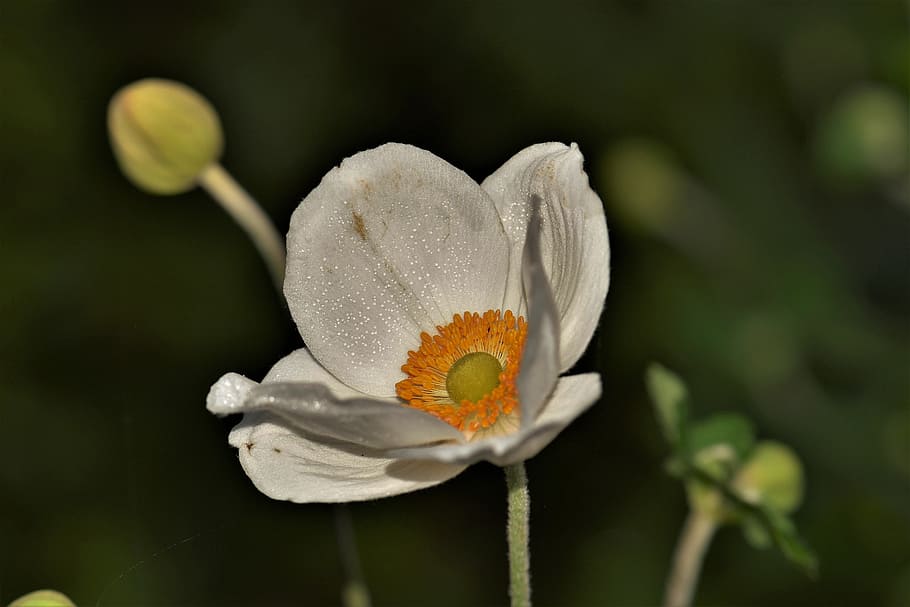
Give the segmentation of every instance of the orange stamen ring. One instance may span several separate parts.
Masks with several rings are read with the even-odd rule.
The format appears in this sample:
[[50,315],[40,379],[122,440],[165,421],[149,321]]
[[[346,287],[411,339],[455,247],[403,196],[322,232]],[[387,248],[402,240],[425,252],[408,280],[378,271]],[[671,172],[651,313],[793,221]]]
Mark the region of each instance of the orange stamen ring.
[[[503,315],[500,310],[489,310],[482,315],[475,313],[454,314],[452,322],[444,326],[437,326],[437,335],[431,336],[425,332],[421,333],[421,344],[418,351],[409,351],[407,362],[400,369],[409,376],[396,384],[396,392],[409,406],[426,411],[462,431],[473,433],[494,424],[501,414],[509,414],[517,410],[519,406],[516,382],[527,332],[527,325],[523,317],[516,318],[509,309]],[[502,367],[498,385],[477,401],[463,400],[459,403],[453,401],[445,385],[450,368],[465,356],[475,352],[484,352],[496,358]]]

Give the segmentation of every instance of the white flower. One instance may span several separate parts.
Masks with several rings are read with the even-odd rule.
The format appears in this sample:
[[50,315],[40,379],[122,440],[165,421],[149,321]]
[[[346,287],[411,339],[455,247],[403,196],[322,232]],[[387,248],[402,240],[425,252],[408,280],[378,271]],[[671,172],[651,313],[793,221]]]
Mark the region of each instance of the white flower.
[[582,356],[599,319],[609,283],[609,247],[602,203],[589,186],[578,147],[546,142],[522,150],[480,185],[438,157],[409,145],[389,144],[353,156],[329,173],[293,214],[288,239],[288,263],[284,290],[292,315],[307,346],[280,360],[260,384],[230,372],[211,388],[206,407],[217,415],[244,412],[244,419],[230,432],[229,443],[238,448],[241,464],[258,489],[272,498],[303,502],[339,502],[371,499],[407,492],[445,481],[480,459],[504,466],[532,457],[601,395],[600,377],[596,372],[558,378]]

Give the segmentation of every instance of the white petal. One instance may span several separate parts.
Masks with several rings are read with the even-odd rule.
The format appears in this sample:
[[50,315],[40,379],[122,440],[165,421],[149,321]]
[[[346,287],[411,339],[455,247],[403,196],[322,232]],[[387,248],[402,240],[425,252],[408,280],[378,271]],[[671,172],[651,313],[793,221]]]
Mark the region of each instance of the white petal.
[[[517,260],[525,239],[525,232],[530,212],[529,201],[532,193],[542,197],[542,253],[560,317],[561,333],[561,372],[571,368],[585,350],[599,319],[609,284],[609,244],[602,202],[589,186],[588,179],[582,167],[583,158],[576,145],[568,147],[557,142],[533,145],[520,152],[483,182],[482,186],[493,198],[513,247],[512,261]],[[507,305],[515,306],[521,296],[520,270],[514,262],[509,271]]]
[[342,400],[333,397],[326,387],[317,383],[266,383],[251,390],[242,407],[242,411],[269,411],[281,417],[296,428],[309,434],[338,440],[378,450],[443,442],[464,442],[463,434],[452,426],[425,412],[394,402],[366,397]]
[[245,471],[258,489],[269,497],[296,502],[344,502],[374,499],[408,492],[431,486],[452,478],[463,470],[464,466],[428,461],[404,461],[379,457],[369,452],[361,453],[341,444],[307,439],[265,414],[247,415],[230,435],[231,444],[238,448],[240,461]]
[[285,293],[292,314],[304,340],[317,360],[343,383],[375,396],[394,396],[396,382],[405,377],[400,368],[406,361],[408,350],[419,348],[421,331],[435,332],[435,326],[449,323],[455,313],[499,308],[503,301],[508,264],[509,244],[495,208],[488,195],[470,177],[428,152],[402,144],[389,144],[351,157],[327,174],[294,212],[288,237],[288,259]]
[[[262,383],[296,381],[322,383],[337,399],[363,397],[362,393],[352,389],[340,382],[319,365],[305,348],[301,348],[282,358],[271,368]],[[260,384],[236,373],[228,373],[221,377],[211,388],[207,398],[207,409],[218,415],[225,415],[242,412],[241,408],[251,389]]]
[[382,449],[420,445],[446,441],[463,442],[464,438],[461,432],[437,418],[422,411],[402,405],[398,400],[370,398],[343,385],[318,364],[305,349],[300,349],[276,364],[261,385],[235,374],[229,374],[221,378],[211,390],[208,402],[208,409],[218,414],[241,413],[268,411],[282,418],[290,426],[311,437],[324,437],[374,449]]
[[539,198],[533,194],[532,209],[523,253],[522,274],[525,298],[528,303],[528,331],[517,384],[520,405],[521,425],[527,427],[533,424],[541,407],[546,401],[556,383],[559,370],[559,343],[560,327],[554,300],[541,258]]
[[389,455],[406,459],[426,460],[467,465],[482,460],[486,460],[501,466],[509,465],[533,457],[556,437],[558,433],[601,397],[601,386],[599,374],[590,373],[560,378],[550,399],[532,427],[526,427],[513,434],[495,437],[459,445],[451,445],[391,450]]
[[256,382],[236,373],[226,373],[210,389],[206,401],[206,406],[209,411],[217,415],[225,415],[240,412],[240,408],[251,390],[258,385]]
[[353,389],[341,382],[320,365],[306,348],[299,348],[275,363],[265,376],[262,383],[301,381],[317,382],[326,386],[336,398],[343,398],[362,397],[363,393]]
[[565,427],[600,398],[602,391],[601,379],[599,373],[585,373],[576,375],[565,376],[560,378],[552,396],[541,413],[536,420],[535,427],[554,425]]

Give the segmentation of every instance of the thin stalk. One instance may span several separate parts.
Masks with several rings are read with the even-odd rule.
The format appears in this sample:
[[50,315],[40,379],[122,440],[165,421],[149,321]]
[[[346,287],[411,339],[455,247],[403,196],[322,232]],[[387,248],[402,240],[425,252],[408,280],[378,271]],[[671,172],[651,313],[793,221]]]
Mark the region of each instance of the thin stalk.
[[335,504],[334,509],[337,539],[343,568],[345,576],[345,585],[342,590],[342,602],[345,607],[370,607],[371,601],[368,588],[363,577],[359,559],[351,515],[347,506],[343,504]]
[[198,183],[221,205],[249,236],[265,261],[280,294],[283,285],[285,266],[285,247],[284,240],[277,231],[269,218],[258,204],[219,163],[213,163],[203,170],[198,179]]
[[508,494],[508,509],[507,534],[509,557],[510,583],[509,591],[512,607],[530,607],[531,601],[529,540],[529,526],[530,498],[524,463],[520,462],[506,467],[505,472]]
[[671,571],[667,581],[664,602],[664,607],[690,607],[697,585],[703,560],[717,527],[716,523],[707,515],[700,513],[696,510],[691,510],[685,522],[676,547]]

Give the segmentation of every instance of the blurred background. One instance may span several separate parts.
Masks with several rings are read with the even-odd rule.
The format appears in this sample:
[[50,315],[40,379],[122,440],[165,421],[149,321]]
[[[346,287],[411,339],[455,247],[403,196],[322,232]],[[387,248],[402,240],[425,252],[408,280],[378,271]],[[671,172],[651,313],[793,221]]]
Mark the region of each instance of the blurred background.
[[[390,140],[423,146],[480,180],[524,146],[544,140],[577,141],[606,208],[613,252],[613,281],[600,328],[578,370],[603,374],[604,398],[528,465],[532,495],[532,572],[537,605],[656,605],[687,504],[681,486],[662,472],[667,452],[643,387],[643,369],[657,359],[687,378],[698,416],[729,409],[753,418],[760,438],[781,439],[799,451],[807,472],[807,498],[794,519],[821,559],[821,577],[813,582],[773,550],[755,551],[735,528],[721,530],[705,561],[698,605],[910,605],[910,186],[908,182],[908,15],[905,1],[758,1],[442,3],[163,1],[147,4],[31,0],[0,3],[0,433],[0,604],[42,586],[64,591],[79,605],[337,605],[342,581],[331,507],[274,502],[254,490],[226,441],[234,419],[218,420],[203,408],[208,387],[227,370],[257,378],[301,341],[256,252],[241,231],[201,191],[160,199],[137,191],[117,170],[105,132],[106,104],[117,88],[147,75],[181,79],[207,96],[219,110],[226,132],[225,166],[258,198],[283,233],[298,203],[341,158]],[[501,469],[480,463],[444,486],[352,507],[365,573],[377,605],[506,605],[505,490]]]

